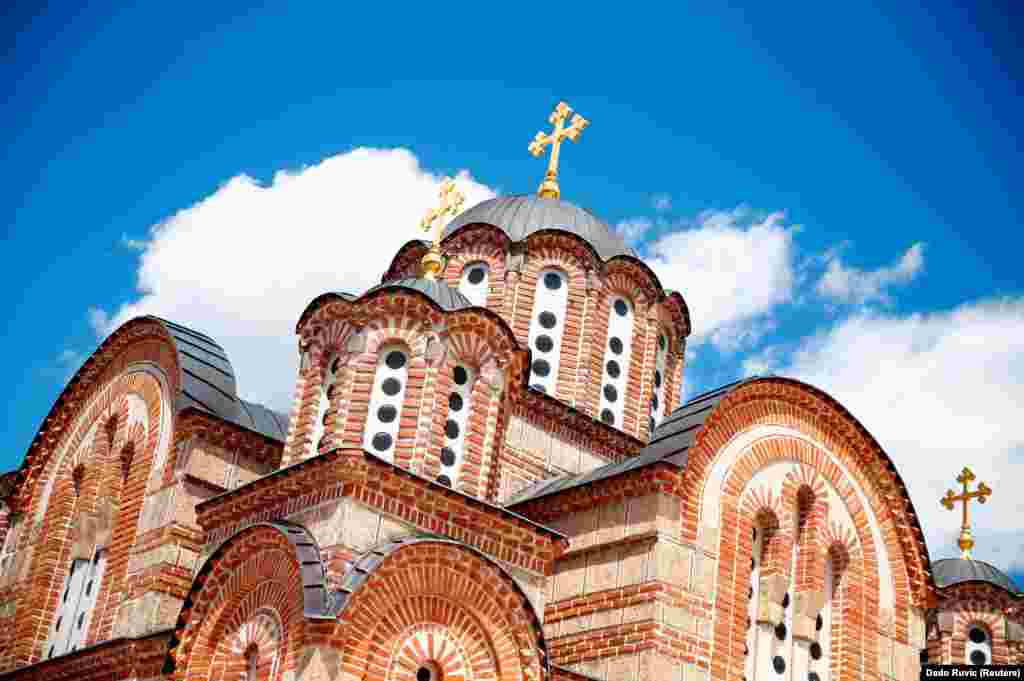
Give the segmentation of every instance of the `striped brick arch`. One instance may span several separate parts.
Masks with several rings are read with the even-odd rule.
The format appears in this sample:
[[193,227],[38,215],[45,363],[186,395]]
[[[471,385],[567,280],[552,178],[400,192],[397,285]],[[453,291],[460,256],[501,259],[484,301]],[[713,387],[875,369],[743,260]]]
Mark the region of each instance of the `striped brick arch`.
[[472,549],[450,541],[424,539],[393,548],[353,596],[342,613],[335,636],[344,651],[341,667],[351,679],[378,678],[385,681],[518,681],[545,678],[546,660],[542,628],[528,600],[503,569]]

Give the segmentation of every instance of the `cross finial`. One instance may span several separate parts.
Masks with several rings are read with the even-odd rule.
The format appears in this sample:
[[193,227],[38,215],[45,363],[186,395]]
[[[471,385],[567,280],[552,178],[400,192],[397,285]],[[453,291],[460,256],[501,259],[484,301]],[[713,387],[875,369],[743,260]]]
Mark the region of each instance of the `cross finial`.
[[958,542],[961,552],[961,559],[971,559],[971,550],[974,544],[970,529],[968,508],[970,500],[976,498],[979,503],[984,503],[992,491],[984,482],[979,482],[977,490],[972,492],[968,490],[969,483],[975,480],[977,476],[967,467],[965,467],[955,480],[963,486],[963,493],[957,496],[952,490],[948,490],[945,496],[940,500],[943,506],[953,511],[955,502],[962,501],[963,505],[963,516],[961,532]]
[[551,145],[552,149],[548,168],[544,180],[539,188],[538,193],[541,197],[558,199],[560,195],[560,191],[557,180],[559,153],[562,140],[567,138],[576,143],[581,132],[589,125],[589,121],[578,114],[574,115],[569,127],[564,127],[565,120],[573,111],[566,102],[559,102],[553,113],[549,116],[549,122],[554,125],[554,130],[549,135],[539,131],[528,148],[532,155],[539,157],[547,145]]
[[442,262],[440,254],[440,245],[443,229],[449,219],[454,217],[460,213],[465,199],[464,195],[459,191],[451,178],[445,178],[441,184],[439,192],[440,203],[439,207],[428,211],[421,221],[420,228],[425,232],[429,232],[433,226],[435,233],[431,247],[421,262],[422,276],[429,279],[433,279],[442,271]]

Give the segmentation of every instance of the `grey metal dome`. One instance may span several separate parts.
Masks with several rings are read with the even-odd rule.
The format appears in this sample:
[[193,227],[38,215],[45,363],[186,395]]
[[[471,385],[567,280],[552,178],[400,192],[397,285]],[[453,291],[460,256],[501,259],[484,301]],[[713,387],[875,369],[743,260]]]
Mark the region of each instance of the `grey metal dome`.
[[516,195],[499,197],[482,202],[465,211],[449,223],[442,234],[446,237],[467,224],[486,223],[502,229],[513,242],[518,242],[535,232],[547,229],[558,229],[578,235],[589,243],[604,260],[619,255],[635,255],[619,235],[615,234],[607,224],[588,211],[570,203],[556,199],[543,198],[536,195]]
[[462,294],[445,283],[437,280],[424,278],[408,278],[378,285],[368,290],[364,296],[381,289],[404,288],[419,291],[427,296],[447,312],[475,306],[472,302]]
[[957,558],[939,560],[932,563],[932,569],[935,582],[939,588],[943,588],[964,582],[977,581],[985,582],[997,586],[1014,594],[1018,594],[1018,589],[1011,579],[1004,573],[990,564],[981,561]]

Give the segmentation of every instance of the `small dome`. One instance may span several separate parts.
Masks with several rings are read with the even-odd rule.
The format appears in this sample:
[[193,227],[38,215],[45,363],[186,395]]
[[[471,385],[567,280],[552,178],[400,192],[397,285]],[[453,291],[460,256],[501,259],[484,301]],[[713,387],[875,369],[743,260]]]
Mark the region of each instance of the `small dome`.
[[408,278],[378,285],[370,289],[363,295],[368,295],[373,292],[384,289],[403,288],[414,290],[424,294],[446,311],[452,311],[474,306],[472,302],[461,293],[442,282],[434,279],[422,278]]
[[588,242],[602,258],[606,260],[618,255],[634,255],[620,236],[614,233],[607,224],[588,211],[565,201],[540,197],[536,195],[517,195],[496,198],[484,201],[465,211],[449,223],[444,231],[443,236],[447,237],[463,226],[474,223],[486,223],[502,229],[513,242],[521,241],[532,233],[546,229],[558,229],[578,235]]
[[990,564],[981,561],[957,558],[939,560],[932,563],[932,569],[936,585],[940,588],[948,587],[962,582],[979,581],[986,582],[1015,594],[1018,593],[1018,589],[1011,579],[1004,573]]

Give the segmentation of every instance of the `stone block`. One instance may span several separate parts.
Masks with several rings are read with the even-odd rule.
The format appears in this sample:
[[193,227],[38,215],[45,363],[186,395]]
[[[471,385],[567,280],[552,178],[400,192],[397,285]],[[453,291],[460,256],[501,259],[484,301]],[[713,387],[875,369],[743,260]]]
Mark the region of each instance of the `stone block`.
[[679,541],[681,534],[681,504],[679,499],[675,497],[667,495],[657,495],[657,526],[658,532]]
[[618,550],[614,548],[608,548],[594,551],[588,555],[587,582],[587,592],[595,592],[618,587],[619,571],[620,563]]
[[624,586],[639,584],[649,579],[651,571],[649,565],[651,557],[652,544],[645,542],[626,545],[621,548],[621,571],[620,584]]
[[638,673],[639,658],[637,654],[632,654],[615,657],[610,659],[608,663],[607,681],[635,681]]
[[380,525],[380,516],[377,512],[358,503],[351,503],[341,535],[341,543],[355,551],[360,552],[367,550],[377,543]]

